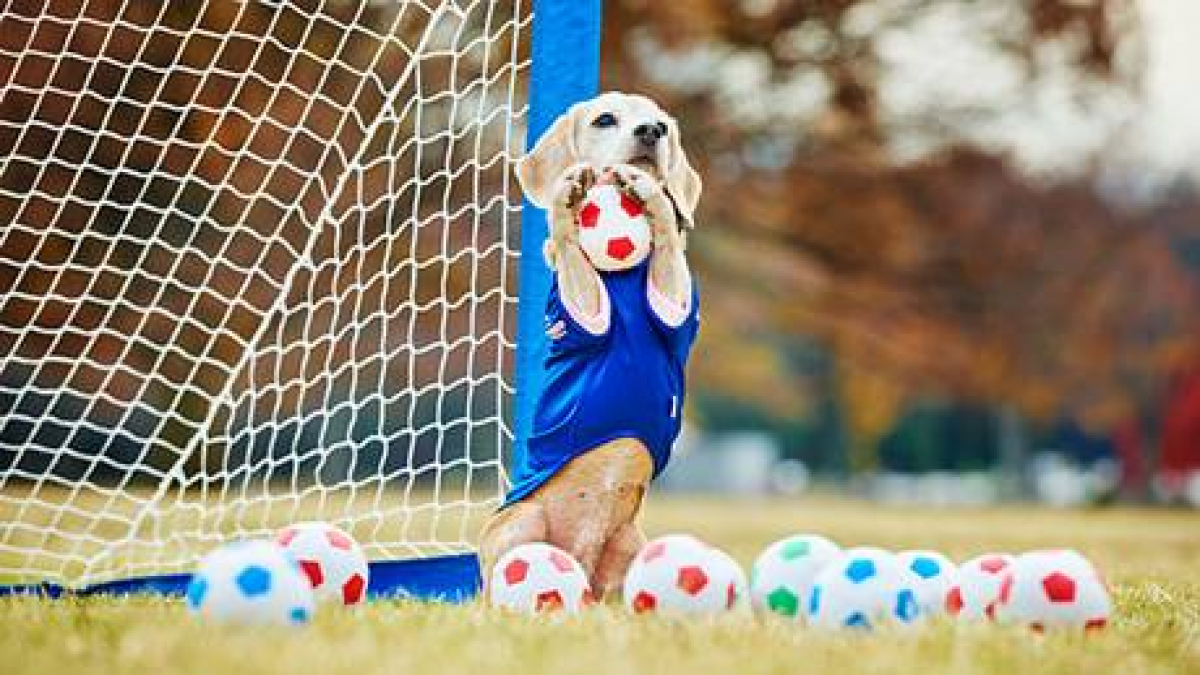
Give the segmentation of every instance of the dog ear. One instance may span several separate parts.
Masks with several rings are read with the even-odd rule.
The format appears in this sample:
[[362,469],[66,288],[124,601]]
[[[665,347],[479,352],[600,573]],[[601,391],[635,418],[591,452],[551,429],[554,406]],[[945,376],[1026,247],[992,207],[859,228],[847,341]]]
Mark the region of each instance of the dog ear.
[[690,228],[694,226],[694,212],[698,202],[702,188],[702,183],[699,175],[691,166],[682,148],[678,126],[673,118],[669,123],[667,162],[665,181],[666,189],[685,225]]
[[560,116],[543,134],[532,149],[516,165],[516,174],[525,194],[533,204],[544,209],[549,207],[552,197],[551,193],[556,181],[565,170],[579,161],[575,138],[577,117],[581,114],[583,107],[577,103]]

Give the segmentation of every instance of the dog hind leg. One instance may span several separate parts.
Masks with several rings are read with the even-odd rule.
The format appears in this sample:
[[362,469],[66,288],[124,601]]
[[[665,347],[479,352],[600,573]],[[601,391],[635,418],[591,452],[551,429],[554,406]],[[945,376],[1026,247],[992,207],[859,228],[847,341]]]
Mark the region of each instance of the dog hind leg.
[[613,592],[620,592],[625,576],[632,561],[645,544],[646,538],[640,527],[635,523],[629,522],[619,527],[607,541],[597,565],[592,580],[592,587],[598,599],[606,597]]

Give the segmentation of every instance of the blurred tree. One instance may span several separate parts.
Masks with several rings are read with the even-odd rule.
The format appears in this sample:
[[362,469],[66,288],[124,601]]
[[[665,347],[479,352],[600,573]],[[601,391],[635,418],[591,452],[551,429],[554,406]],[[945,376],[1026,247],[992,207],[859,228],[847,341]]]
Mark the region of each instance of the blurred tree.
[[[627,0],[607,3],[606,82],[612,87],[649,92],[681,119],[686,144],[706,180],[702,224],[692,246],[710,308],[695,371],[698,386],[725,389],[774,409],[804,393],[760,348],[778,334],[816,336],[835,356],[854,466],[873,466],[870,453],[910,403],[930,394],[1021,410],[1027,416],[1047,419],[1068,408],[1099,428],[1111,429],[1132,415],[1153,436],[1159,428],[1165,382],[1171,373],[1200,358],[1197,272],[1184,258],[1185,217],[1173,221],[1128,198],[1144,178],[1117,163],[1122,135],[1137,109],[1143,62],[1136,8],[1131,0],[965,2],[945,0],[759,0],[670,3]],[[1177,212],[1196,208],[1194,192],[1175,197]]]

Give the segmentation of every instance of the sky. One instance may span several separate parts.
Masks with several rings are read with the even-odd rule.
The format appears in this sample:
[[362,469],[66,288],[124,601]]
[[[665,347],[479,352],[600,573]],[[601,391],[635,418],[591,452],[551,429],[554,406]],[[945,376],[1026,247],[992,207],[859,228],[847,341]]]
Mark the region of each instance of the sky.
[[[881,118],[897,132],[889,135],[890,150],[901,162],[919,158],[966,138],[979,145],[1010,153],[1020,166],[1041,174],[1070,173],[1099,159],[1112,168],[1116,179],[1136,177],[1139,186],[1169,185],[1176,176],[1187,172],[1200,182],[1200,40],[1193,38],[1200,29],[1200,0],[1134,0],[1144,38],[1144,54],[1132,42],[1131,63],[1144,65],[1140,90],[1134,91],[1081,81],[1074,66],[1081,43],[1070,36],[1040,44],[1036,56],[1036,85],[1030,86],[1027,65],[1003,51],[1003,43],[1022,40],[1028,28],[1019,5],[1007,3],[972,3],[950,0],[925,6],[919,17],[888,26],[888,12],[905,12],[905,2],[860,3],[847,17],[843,29],[874,36],[873,45],[884,66],[880,75]],[[646,36],[638,36],[632,44],[652,76],[668,87],[691,92],[708,89],[731,115],[752,127],[809,128],[829,104],[831,88],[824,75],[812,68],[797,68],[780,80],[769,80],[770,62],[759,50],[704,43],[672,52]],[[829,37],[804,25],[775,37],[773,47],[811,57]]]
[[1145,25],[1149,63],[1146,75],[1146,107],[1140,116],[1138,134],[1151,158],[1166,168],[1191,171],[1200,178],[1200,39],[1200,0],[1140,0],[1143,21]]
[[[1132,95],[1119,89],[1082,85],[1071,65],[1078,46],[1068,38],[1042,43],[1036,57],[1038,85],[1029,88],[1022,63],[997,51],[997,38],[1022,36],[1019,10],[1005,4],[980,5],[951,2],[935,4],[917,20],[878,35],[878,52],[887,66],[881,85],[884,114],[898,120],[938,115],[937,111],[981,109],[990,112],[977,118],[958,118],[957,132],[983,146],[1011,150],[1020,164],[1034,171],[1053,173],[1080,167],[1098,155],[1116,161],[1137,176],[1155,175],[1164,182],[1184,173],[1200,178],[1200,42],[1194,38],[1200,29],[1200,0],[1138,0],[1136,6],[1143,29],[1145,68],[1140,90]],[[892,137],[897,157],[916,157],[935,149],[957,136],[933,127],[926,136],[919,130]],[[972,40],[971,35],[989,35],[995,40]]]

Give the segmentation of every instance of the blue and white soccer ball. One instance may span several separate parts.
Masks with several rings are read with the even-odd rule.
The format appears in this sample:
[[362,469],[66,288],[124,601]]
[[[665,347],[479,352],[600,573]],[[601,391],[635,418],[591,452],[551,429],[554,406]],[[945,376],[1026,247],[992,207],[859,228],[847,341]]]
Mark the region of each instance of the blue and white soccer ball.
[[861,547],[846,550],[815,577],[808,597],[807,610],[809,625],[820,628],[847,628],[870,629],[887,623],[906,624],[915,622],[921,615],[912,578],[892,553],[878,548]]
[[294,625],[308,622],[314,610],[314,594],[310,583],[293,558],[275,543],[267,541],[245,541],[225,545],[211,552],[202,559],[187,588],[186,601],[188,608],[199,618],[226,623],[261,625]]
[[957,581],[957,565],[942,554],[932,550],[911,550],[898,553],[897,558],[906,571],[912,575],[912,581],[921,613],[927,616],[935,616],[945,613],[947,595]]

